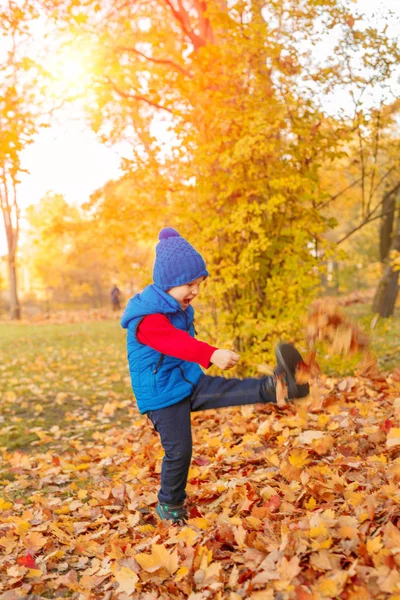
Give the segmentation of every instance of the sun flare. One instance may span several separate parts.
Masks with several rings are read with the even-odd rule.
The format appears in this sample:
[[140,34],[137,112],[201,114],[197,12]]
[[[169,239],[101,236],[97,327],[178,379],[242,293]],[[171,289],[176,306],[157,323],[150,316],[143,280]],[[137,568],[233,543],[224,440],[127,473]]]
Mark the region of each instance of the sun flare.
[[68,47],[51,57],[46,62],[45,67],[49,74],[51,79],[50,90],[51,95],[57,97],[76,97],[86,95],[89,89],[90,78],[91,74],[88,57],[88,52],[84,50]]

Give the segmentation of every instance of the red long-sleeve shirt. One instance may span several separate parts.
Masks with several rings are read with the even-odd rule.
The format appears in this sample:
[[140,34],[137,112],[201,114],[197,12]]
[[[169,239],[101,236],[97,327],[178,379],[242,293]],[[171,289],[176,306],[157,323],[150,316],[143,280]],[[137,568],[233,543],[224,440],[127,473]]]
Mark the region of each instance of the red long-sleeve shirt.
[[217,348],[195,339],[188,333],[173,326],[165,315],[161,314],[152,314],[147,316],[141,321],[137,330],[137,339],[143,344],[147,345],[163,354],[175,357],[180,359],[198,363],[205,368],[208,368],[211,364],[210,360],[212,355]]

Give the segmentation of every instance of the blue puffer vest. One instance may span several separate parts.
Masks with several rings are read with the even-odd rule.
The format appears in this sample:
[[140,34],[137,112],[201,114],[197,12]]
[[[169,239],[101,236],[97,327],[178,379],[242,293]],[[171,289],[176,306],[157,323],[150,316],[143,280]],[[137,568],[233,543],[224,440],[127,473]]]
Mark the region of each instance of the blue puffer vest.
[[152,314],[165,314],[173,326],[187,332],[194,338],[194,311],[190,304],[184,312],[176,300],[155,285],[152,284],[130,299],[121,319],[121,326],[127,330],[127,349],[132,388],[134,392],[139,410],[143,414],[150,410],[157,410],[177,403],[190,395],[202,374],[202,370],[198,364],[163,354],[139,342],[136,335],[138,326],[145,316]]

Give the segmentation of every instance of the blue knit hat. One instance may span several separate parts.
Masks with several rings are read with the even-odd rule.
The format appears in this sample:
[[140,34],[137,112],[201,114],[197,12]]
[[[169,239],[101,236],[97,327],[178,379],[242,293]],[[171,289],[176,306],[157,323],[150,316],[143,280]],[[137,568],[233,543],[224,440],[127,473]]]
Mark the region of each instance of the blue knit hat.
[[153,270],[153,280],[156,285],[163,290],[166,291],[173,287],[183,285],[189,283],[202,276],[208,276],[204,259],[194,248],[189,242],[180,235],[178,231],[170,227],[166,227],[159,232],[159,241],[156,247],[156,257]]

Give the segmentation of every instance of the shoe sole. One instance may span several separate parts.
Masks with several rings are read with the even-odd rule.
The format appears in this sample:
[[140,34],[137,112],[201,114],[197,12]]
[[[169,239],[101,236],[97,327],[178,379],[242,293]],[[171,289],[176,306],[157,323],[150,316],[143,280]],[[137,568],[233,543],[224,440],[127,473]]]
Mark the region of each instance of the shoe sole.
[[279,344],[275,350],[276,357],[278,366],[282,367],[287,377],[288,395],[289,398],[301,398],[307,396],[309,393],[309,384],[297,384],[295,378],[292,374],[289,364],[293,365],[293,371],[295,372],[296,365],[303,362],[302,356],[300,354],[292,344]]

